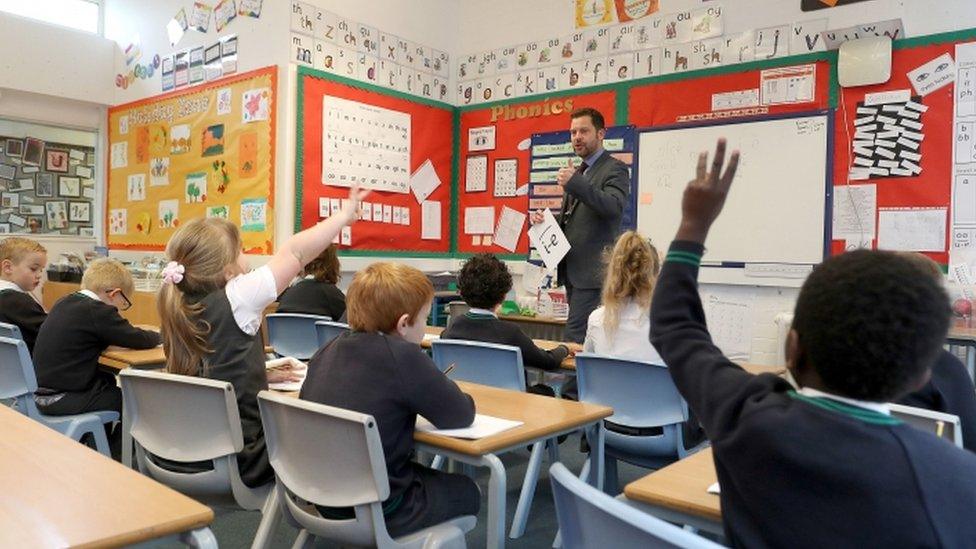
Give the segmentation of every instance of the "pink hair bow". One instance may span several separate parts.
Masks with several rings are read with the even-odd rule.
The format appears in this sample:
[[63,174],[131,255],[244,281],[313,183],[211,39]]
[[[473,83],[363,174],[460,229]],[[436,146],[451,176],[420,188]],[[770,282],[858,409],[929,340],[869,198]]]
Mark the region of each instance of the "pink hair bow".
[[162,278],[165,283],[173,284],[177,284],[183,280],[185,271],[185,267],[175,261],[169,261],[162,271]]

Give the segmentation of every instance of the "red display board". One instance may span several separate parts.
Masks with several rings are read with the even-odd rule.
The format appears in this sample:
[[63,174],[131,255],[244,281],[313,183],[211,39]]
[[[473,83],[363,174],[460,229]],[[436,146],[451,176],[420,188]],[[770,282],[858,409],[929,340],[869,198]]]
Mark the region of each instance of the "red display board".
[[814,65],[815,84],[813,101],[799,103],[735,107],[713,111],[713,95],[760,89],[762,72],[766,70],[777,70],[771,65],[761,68],[747,68],[755,63],[740,67],[735,65],[705,72],[700,75],[690,74],[684,78],[637,85],[629,91],[629,119],[625,122],[638,127],[660,126],[686,122],[708,121],[816,110],[828,108],[832,66],[826,61],[794,61],[783,59],[784,67]]
[[[515,159],[517,163],[517,181],[519,186],[529,183],[530,159],[529,144],[532,134],[569,129],[570,123],[569,113],[578,108],[589,107],[597,109],[604,115],[607,126],[616,125],[615,114],[618,93],[612,89],[590,93],[561,94],[548,97],[542,96],[515,102],[462,109],[460,127],[460,154],[458,160],[458,212],[456,229],[458,237],[457,251],[463,253],[528,254],[528,238],[524,230],[528,225],[528,219],[514,253],[493,243],[487,246],[473,244],[472,235],[466,235],[464,229],[465,207],[494,206],[496,223],[504,206],[523,213],[527,212],[528,196],[494,197],[494,161]],[[485,191],[466,192],[466,165],[468,156],[487,156],[487,186]],[[494,127],[494,149],[481,151],[469,151],[469,129]]]
[[340,249],[379,254],[386,253],[403,256],[416,252],[448,254],[451,250],[451,225],[450,220],[452,188],[453,133],[455,110],[452,106],[416,98],[340,78],[303,67],[299,69],[299,120],[297,132],[296,185],[296,230],[306,229],[319,221],[319,198],[348,198],[348,188],[322,184],[323,101],[334,97],[410,114],[410,172],[414,173],[425,161],[430,160],[441,183],[427,199],[441,203],[441,239],[425,240],[421,238],[422,207],[413,194],[373,191],[365,202],[409,208],[409,225],[360,220],[352,226],[351,245],[342,245]]
[[[906,73],[946,53],[954,57],[955,42],[895,49],[892,56],[891,80],[884,84],[839,90],[839,102],[835,117],[834,185],[869,183],[877,184],[877,208],[906,207],[950,207],[951,191],[953,93],[955,86],[951,84],[925,95],[920,101],[929,109],[921,116],[925,137],[920,146],[922,173],[912,177],[884,177],[861,181],[856,180],[848,182],[848,175],[852,160],[852,141],[857,103],[864,101],[866,94],[896,90],[909,90],[916,95]],[[941,264],[948,264],[948,251],[925,254]],[[831,243],[831,254],[843,253],[846,242],[836,240]],[[947,222],[946,244],[950,242],[951,224]]]

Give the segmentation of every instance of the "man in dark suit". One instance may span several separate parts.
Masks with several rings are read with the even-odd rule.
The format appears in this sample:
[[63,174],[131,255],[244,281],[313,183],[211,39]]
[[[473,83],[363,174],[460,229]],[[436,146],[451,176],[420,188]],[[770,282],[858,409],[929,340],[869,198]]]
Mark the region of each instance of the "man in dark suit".
[[[630,179],[627,166],[602,149],[606,131],[604,118],[600,112],[591,108],[583,108],[572,112],[570,133],[574,151],[583,161],[575,169],[571,163],[558,171],[557,182],[563,189],[562,209],[558,221],[572,247],[558,267],[559,282],[565,286],[569,303],[569,313],[565,336],[567,341],[583,343],[589,315],[600,303],[604,271],[602,257],[604,249],[612,244],[620,232],[621,216],[630,191]],[[531,220],[533,224],[542,222],[542,212],[534,211]]]

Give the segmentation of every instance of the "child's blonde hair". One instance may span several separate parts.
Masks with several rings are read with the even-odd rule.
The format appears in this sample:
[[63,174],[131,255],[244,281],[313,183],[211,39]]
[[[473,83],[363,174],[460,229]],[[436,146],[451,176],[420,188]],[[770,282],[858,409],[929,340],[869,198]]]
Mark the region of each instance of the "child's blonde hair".
[[351,329],[359,331],[391,333],[396,331],[399,319],[403,314],[408,314],[408,322],[412,325],[425,304],[429,303],[434,297],[434,289],[428,277],[417,269],[406,265],[387,262],[379,262],[371,265],[355,274],[346,296],[347,316]]
[[29,254],[36,253],[45,253],[48,251],[38,242],[31,239],[20,237],[8,237],[0,241],[0,262],[7,260],[14,264],[17,264],[24,260]]
[[164,283],[158,296],[157,306],[161,321],[161,330],[168,372],[185,375],[195,375],[199,373],[203,357],[211,351],[208,339],[210,326],[200,318],[203,308],[198,300],[226,285],[225,267],[235,263],[242,248],[240,233],[234,224],[222,218],[197,218],[182,226],[170,239],[167,245],[166,254],[169,260],[177,262],[184,267],[182,281],[173,284]]
[[650,242],[635,231],[627,231],[618,238],[609,256],[606,276],[602,293],[602,300],[604,308],[604,327],[608,340],[612,341],[619,325],[619,312],[632,299],[644,314],[649,314],[653,291],[657,275],[660,269],[660,258],[656,249]]
[[134,288],[134,283],[131,273],[120,261],[110,258],[100,258],[91,262],[86,269],[81,280],[81,288],[95,292],[111,291],[117,288],[127,295],[132,295]]

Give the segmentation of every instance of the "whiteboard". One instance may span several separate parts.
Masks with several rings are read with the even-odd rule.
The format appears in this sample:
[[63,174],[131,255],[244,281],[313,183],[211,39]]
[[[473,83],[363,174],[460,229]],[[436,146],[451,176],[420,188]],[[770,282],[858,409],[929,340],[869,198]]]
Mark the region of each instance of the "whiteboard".
[[739,167],[723,211],[709,232],[701,276],[703,282],[799,286],[813,264],[822,262],[828,241],[825,233],[829,199],[828,173],[831,127],[827,111],[747,121],[641,130],[638,142],[638,231],[666,247],[676,233],[681,218],[681,202],[685,186],[694,176],[699,153],[708,150],[710,164],[717,138],[727,138],[729,152],[738,149],[741,153]]

